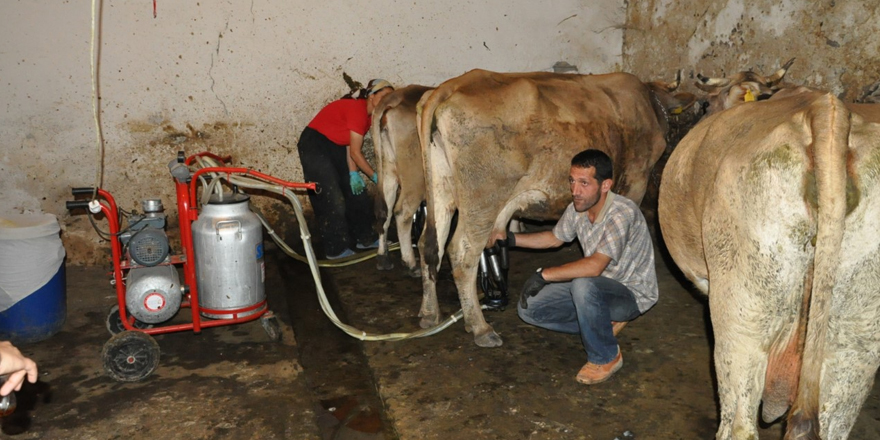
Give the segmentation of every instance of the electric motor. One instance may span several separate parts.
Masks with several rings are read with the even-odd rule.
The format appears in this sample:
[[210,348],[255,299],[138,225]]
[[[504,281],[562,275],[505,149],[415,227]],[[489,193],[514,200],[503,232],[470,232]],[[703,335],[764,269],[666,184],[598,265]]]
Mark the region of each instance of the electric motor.
[[169,240],[164,230],[166,222],[162,204],[160,199],[146,199],[142,201],[143,215],[134,214],[129,217],[127,230],[119,236],[121,244],[126,247],[130,258],[138,265],[152,267],[165,261],[170,252]]
[[164,261],[167,257],[170,251],[167,237],[164,230],[148,227],[138,231],[132,235],[128,242],[129,257],[138,264],[145,266],[154,266]]

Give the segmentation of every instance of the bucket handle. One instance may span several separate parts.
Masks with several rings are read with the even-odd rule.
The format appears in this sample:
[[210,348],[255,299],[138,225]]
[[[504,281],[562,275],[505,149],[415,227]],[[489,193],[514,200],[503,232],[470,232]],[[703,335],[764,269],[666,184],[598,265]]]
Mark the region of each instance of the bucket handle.
[[235,237],[238,241],[242,239],[242,228],[240,220],[223,220],[216,223],[215,226],[216,234],[219,241],[222,241],[222,237],[220,234],[220,230],[222,226],[227,225],[237,225],[237,229]]

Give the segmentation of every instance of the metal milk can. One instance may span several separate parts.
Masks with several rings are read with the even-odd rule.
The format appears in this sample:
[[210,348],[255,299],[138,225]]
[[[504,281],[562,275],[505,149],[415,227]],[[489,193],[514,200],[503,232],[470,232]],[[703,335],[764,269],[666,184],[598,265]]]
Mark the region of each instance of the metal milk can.
[[[265,270],[263,254],[262,226],[258,217],[249,210],[249,196],[241,193],[226,193],[222,195],[214,194],[202,208],[198,219],[192,223],[192,231],[200,308],[233,311],[255,305],[265,300]],[[202,310],[201,315],[208,318],[225,319],[233,318],[232,314],[206,312]],[[258,308],[244,313],[238,313],[239,317],[248,316],[263,309]]]

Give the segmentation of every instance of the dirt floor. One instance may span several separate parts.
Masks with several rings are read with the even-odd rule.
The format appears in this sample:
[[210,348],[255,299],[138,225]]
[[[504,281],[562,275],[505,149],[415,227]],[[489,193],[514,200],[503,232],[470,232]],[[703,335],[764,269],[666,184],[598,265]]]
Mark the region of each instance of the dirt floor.
[[[157,371],[141,383],[115,383],[102,370],[101,349],[110,336],[105,327],[107,311],[115,302],[106,267],[68,267],[68,319],[63,330],[48,340],[19,347],[40,364],[40,381],[18,392],[18,412],[2,420],[2,437],[29,439],[453,439],[710,439],[717,428],[718,406],[711,361],[711,337],[705,300],[687,290],[657,254],[661,296],[657,307],[622,330],[620,340],[625,366],[610,382],[588,387],[574,382],[574,375],[587,359],[577,337],[531,327],[518,319],[514,308],[485,314],[504,341],[502,348],[478,348],[460,322],[436,336],[401,342],[362,342],[341,333],[318,308],[314,285],[306,265],[270,249],[267,260],[267,290],[271,307],[282,323],[282,342],[271,342],[258,322],[157,336],[162,355]],[[352,266],[322,270],[323,282],[342,321],[372,333],[417,331],[421,281],[406,277],[399,263],[394,271],[377,272],[373,260]],[[510,280],[514,288],[511,300],[516,301],[519,288],[533,269],[579,258],[577,244],[551,252],[512,251]],[[859,440],[880,439],[880,387],[875,385],[849,438]],[[450,315],[460,308],[448,268],[440,274],[439,292],[442,312]],[[762,427],[761,439],[781,439],[782,427],[778,424]]]

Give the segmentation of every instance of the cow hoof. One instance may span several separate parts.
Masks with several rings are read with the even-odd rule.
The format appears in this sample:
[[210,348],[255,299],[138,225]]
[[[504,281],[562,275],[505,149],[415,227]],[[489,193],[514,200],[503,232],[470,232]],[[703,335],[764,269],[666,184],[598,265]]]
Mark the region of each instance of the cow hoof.
[[419,324],[422,329],[426,329],[434,327],[439,325],[439,316],[435,315],[431,317],[422,317]]
[[417,266],[412,268],[407,269],[407,274],[409,277],[416,278],[421,278],[421,272],[420,267]]
[[475,342],[478,346],[486,348],[498,347],[502,345],[503,342],[501,338],[493,329],[487,332],[480,335],[475,336]]
[[383,255],[377,254],[376,259],[376,266],[377,270],[384,271],[390,270],[394,268],[394,265],[390,258],[387,254]]

